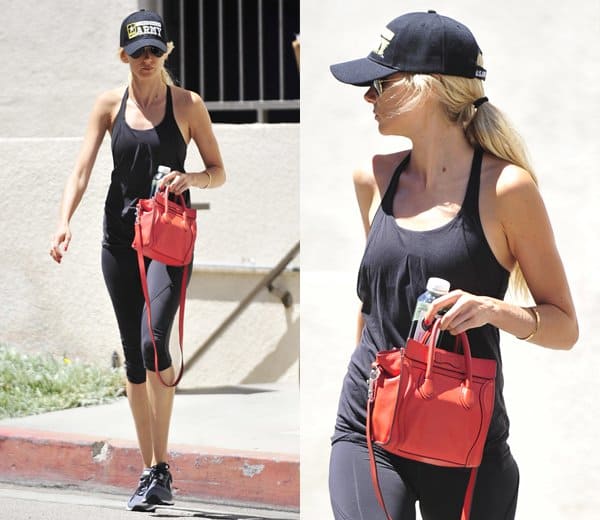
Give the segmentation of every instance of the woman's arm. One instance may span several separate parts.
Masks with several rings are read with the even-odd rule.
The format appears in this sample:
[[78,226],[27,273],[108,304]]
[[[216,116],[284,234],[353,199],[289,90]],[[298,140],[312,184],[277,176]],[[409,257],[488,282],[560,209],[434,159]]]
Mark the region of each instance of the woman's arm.
[[528,172],[510,164],[502,170],[496,185],[495,212],[505,238],[507,250],[512,256],[513,262],[518,262],[535,303],[535,311],[492,298],[475,296],[459,290],[437,299],[433,304],[427,316],[428,321],[441,309],[452,306],[442,319],[441,328],[454,334],[489,323],[519,338],[525,338],[534,343],[548,348],[570,349],[578,339],[578,325],[574,306],[563,265],[557,249],[551,225],[539,191]]
[[[364,232],[366,237],[369,233],[371,225],[371,208],[376,197],[377,186],[373,174],[362,169],[358,169],[353,172],[353,181],[358,205]],[[364,325],[364,321],[361,310],[359,309],[357,320],[356,343],[359,344]]]
[[189,172],[185,174],[175,171],[165,176],[162,180],[162,185],[168,185],[170,190],[176,194],[180,194],[187,189],[194,187],[205,189],[218,187],[224,184],[226,175],[218,144],[213,132],[212,125],[209,114],[203,101],[198,94],[185,90],[181,102],[181,112],[187,124],[190,138],[196,143],[206,169],[200,172]]
[[375,202],[379,199],[377,187],[373,173],[362,169],[358,169],[353,172],[353,181],[358,205],[365,236],[367,236],[370,230],[372,218],[372,209]]
[[52,239],[50,254],[55,261],[60,263],[64,254],[68,249],[72,236],[69,225],[70,221],[78,206],[86,190],[97,155],[100,146],[106,132],[110,128],[111,120],[111,111],[114,104],[112,93],[105,93],[97,98],[91,113],[81,149],[72,172],[66,183],[59,211],[59,220],[56,231]]

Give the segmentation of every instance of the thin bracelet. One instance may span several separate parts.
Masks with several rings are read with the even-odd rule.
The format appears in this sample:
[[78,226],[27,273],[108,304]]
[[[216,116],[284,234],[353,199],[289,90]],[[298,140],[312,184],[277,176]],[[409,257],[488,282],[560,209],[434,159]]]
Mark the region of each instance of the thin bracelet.
[[204,174],[205,172],[208,176],[208,182],[205,186],[200,188],[201,189],[208,189],[210,186],[212,181],[212,177],[209,171],[205,169]]
[[526,341],[530,340],[532,338],[538,333],[540,324],[540,316],[536,306],[532,307],[526,307],[525,309],[532,312],[535,319],[535,325],[534,329],[528,336],[524,337],[517,337],[517,339],[521,340]]

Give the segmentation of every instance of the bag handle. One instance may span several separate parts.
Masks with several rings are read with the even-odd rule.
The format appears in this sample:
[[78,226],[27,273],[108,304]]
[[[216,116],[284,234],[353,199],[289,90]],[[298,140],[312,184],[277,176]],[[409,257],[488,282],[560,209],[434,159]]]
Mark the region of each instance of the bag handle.
[[[162,188],[154,194],[154,201],[160,203],[158,205],[163,204],[164,208],[161,213],[161,218],[165,221],[171,220],[168,214],[169,208],[169,204],[178,206],[182,208],[181,213],[183,218],[183,222],[185,227],[189,226],[189,222],[192,218],[186,210],[190,210],[191,208],[187,206],[185,199],[182,195],[176,195],[177,199],[177,202],[171,201],[169,198],[169,192],[164,188]],[[159,197],[162,197],[162,193],[164,193],[164,201],[160,201]]]
[[140,224],[136,223],[136,232],[134,238],[136,245],[138,264],[142,288],[145,300],[147,321],[149,333],[151,338],[154,350],[154,361],[155,371],[161,383],[167,387],[176,387],[182,378],[184,370],[183,351],[183,330],[185,307],[186,287],[186,283],[189,266],[185,265],[183,270],[180,294],[179,321],[180,366],[178,375],[175,377],[173,382],[169,384],[164,381],[158,367],[158,355],[157,348],[152,326],[151,309],[144,258],[142,253],[141,234]]
[[[421,385],[418,390],[421,395],[424,399],[429,399],[433,397],[434,392],[433,368],[435,361],[435,354],[438,349],[435,347],[440,333],[440,320],[436,319],[430,334],[427,339],[429,348],[427,365],[424,382]],[[470,409],[473,405],[474,401],[474,397],[472,389],[472,362],[470,346],[467,334],[463,332],[456,336],[462,346],[465,368],[465,377],[460,396],[460,402],[466,409]],[[455,344],[455,350],[457,350],[457,344]]]
[[[433,324],[425,331],[425,332],[422,337],[419,341],[423,344],[427,344],[427,342],[431,336]],[[454,347],[454,353],[459,353],[459,348],[463,347],[462,346],[461,343],[460,334],[459,336],[455,336]],[[439,336],[435,343],[437,344],[437,341],[439,341]],[[468,342],[468,337],[467,340]]]
[[[169,200],[169,191],[165,187],[162,187],[154,194],[154,198],[158,200],[159,196],[164,193],[164,206],[165,208],[164,213],[167,213],[169,202],[174,202]],[[180,195],[175,195],[178,201],[180,206],[187,209],[188,207],[185,199],[182,194],[178,194]]]

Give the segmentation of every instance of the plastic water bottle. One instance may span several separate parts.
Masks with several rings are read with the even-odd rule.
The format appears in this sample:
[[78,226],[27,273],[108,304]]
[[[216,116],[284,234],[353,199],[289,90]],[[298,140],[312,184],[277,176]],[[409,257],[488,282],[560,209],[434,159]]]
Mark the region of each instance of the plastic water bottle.
[[423,326],[423,320],[429,308],[429,304],[433,302],[437,298],[448,293],[450,287],[450,283],[444,279],[432,277],[428,279],[425,292],[418,297],[413,317],[409,334],[409,337],[414,339],[420,341],[424,335],[427,329]]
[[171,168],[163,165],[159,165],[157,169],[157,173],[153,176],[151,188],[150,197],[153,197],[157,190],[161,179],[169,173],[171,172]]

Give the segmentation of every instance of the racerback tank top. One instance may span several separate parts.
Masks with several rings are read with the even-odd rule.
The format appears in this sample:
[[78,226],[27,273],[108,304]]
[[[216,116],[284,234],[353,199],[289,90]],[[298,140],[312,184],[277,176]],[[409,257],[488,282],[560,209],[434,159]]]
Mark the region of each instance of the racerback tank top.
[[[174,117],[171,88],[167,86],[165,114],[161,122],[153,128],[145,130],[138,130],[130,127],[124,118],[128,96],[128,88],[125,90],[113,128],[111,138],[111,146],[113,158],[113,168],[110,185],[106,196],[103,229],[103,246],[125,246],[130,247],[133,240],[136,205],[139,198],[148,198],[151,191],[152,179],[159,165],[169,166],[173,170],[184,171],[187,146]],[[190,202],[189,191],[185,191],[184,197],[188,206]]]
[[[342,388],[333,442],[343,439],[355,439],[364,441],[367,397],[367,381],[371,365],[377,351],[403,347],[406,342],[417,298],[425,291],[428,277],[437,277],[449,280],[452,289],[461,289],[474,294],[503,299],[508,285],[509,273],[497,262],[484,235],[479,213],[479,196],[480,176],[483,153],[481,149],[475,149],[467,189],[461,208],[452,220],[437,228],[424,231],[415,231],[400,227],[393,214],[393,201],[400,175],[410,160],[410,153],[396,169],[373,221],[359,270],[357,291],[361,301],[364,326],[359,344],[353,353]],[[487,448],[507,439],[509,424],[503,397],[503,380],[498,329],[489,325],[467,331],[474,357],[495,359],[498,364],[494,413],[487,440]]]

